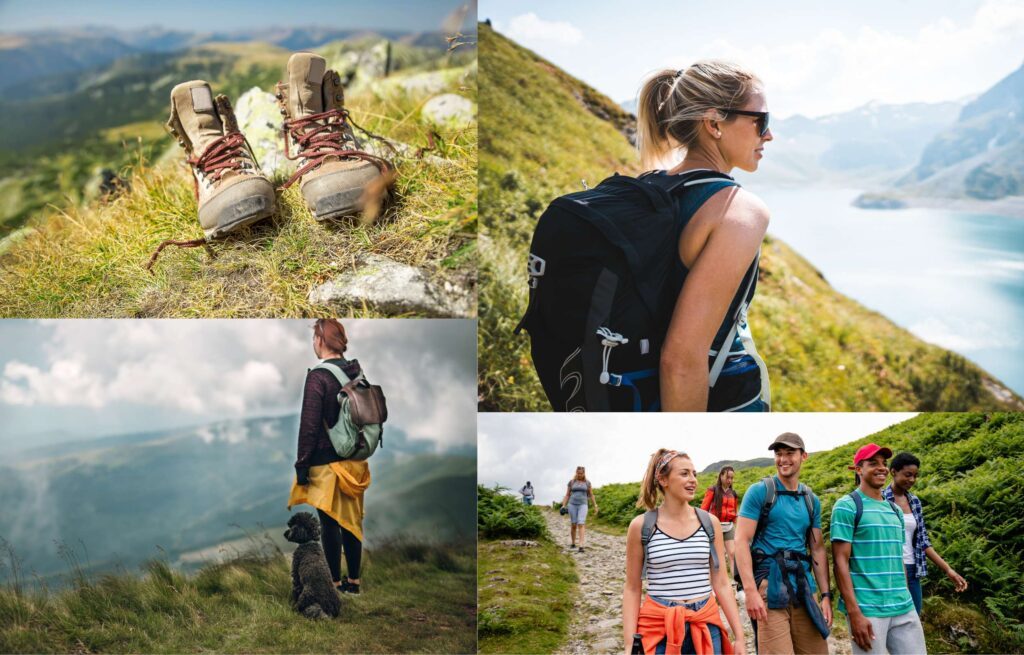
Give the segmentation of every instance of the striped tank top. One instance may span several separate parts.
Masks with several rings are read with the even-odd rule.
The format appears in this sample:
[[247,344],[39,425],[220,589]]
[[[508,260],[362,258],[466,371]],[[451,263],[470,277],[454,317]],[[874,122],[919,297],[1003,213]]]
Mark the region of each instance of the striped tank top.
[[685,539],[680,540],[667,535],[656,526],[647,546],[647,567],[648,595],[669,599],[692,599],[704,597],[711,593],[709,556],[711,544],[707,534],[701,526],[691,535]]

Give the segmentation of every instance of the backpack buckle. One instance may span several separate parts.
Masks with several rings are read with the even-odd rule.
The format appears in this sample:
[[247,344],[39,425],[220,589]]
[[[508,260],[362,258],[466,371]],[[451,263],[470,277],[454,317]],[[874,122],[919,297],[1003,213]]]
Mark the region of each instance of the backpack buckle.
[[534,289],[537,288],[538,278],[544,276],[546,269],[546,260],[543,259],[531,253],[529,253],[528,264],[529,286]]

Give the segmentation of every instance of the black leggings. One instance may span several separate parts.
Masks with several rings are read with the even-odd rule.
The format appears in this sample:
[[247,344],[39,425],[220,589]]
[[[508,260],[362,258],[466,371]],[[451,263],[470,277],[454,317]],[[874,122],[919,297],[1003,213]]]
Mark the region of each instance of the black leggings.
[[341,581],[340,563],[341,553],[343,548],[348,570],[347,577],[353,579],[359,579],[361,559],[361,542],[355,535],[339,525],[331,516],[318,509],[317,511],[321,525],[321,541],[325,555],[333,580]]

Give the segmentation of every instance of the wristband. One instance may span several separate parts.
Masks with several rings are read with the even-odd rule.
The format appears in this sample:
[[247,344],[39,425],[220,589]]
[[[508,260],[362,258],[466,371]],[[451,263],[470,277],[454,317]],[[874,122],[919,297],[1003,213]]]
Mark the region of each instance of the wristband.
[[825,592],[821,593],[821,599],[827,599],[832,600],[832,594],[829,590]]

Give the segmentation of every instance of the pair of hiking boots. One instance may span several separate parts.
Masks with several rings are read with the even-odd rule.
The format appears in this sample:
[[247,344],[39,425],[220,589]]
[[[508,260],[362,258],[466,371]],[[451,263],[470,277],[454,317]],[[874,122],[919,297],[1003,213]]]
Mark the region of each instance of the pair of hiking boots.
[[[326,68],[326,59],[311,53],[295,53],[289,58],[286,69],[287,81],[277,84],[277,97],[284,119],[285,152],[289,159],[298,160],[298,169],[285,184],[284,189],[299,181],[302,195],[317,221],[358,214],[363,209],[368,189],[383,193],[390,175],[390,165],[384,160],[359,150],[344,105],[344,95],[339,74]],[[222,237],[236,229],[271,216],[275,210],[275,188],[261,172],[251,149],[239,127],[229,100],[224,94],[214,97],[208,82],[197,80],[178,84],[171,92],[171,115],[166,126],[184,149],[193,174],[200,223],[207,239]]]

